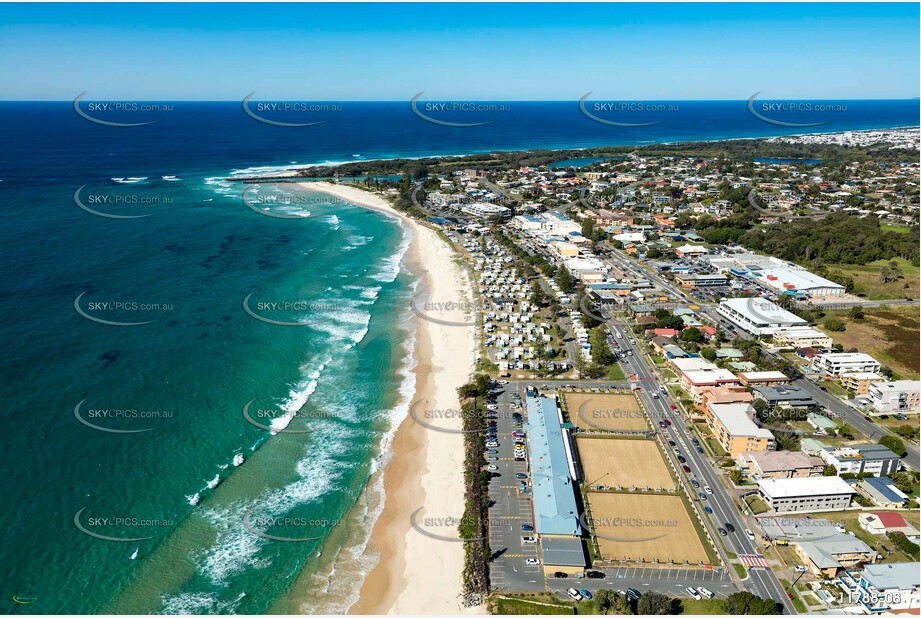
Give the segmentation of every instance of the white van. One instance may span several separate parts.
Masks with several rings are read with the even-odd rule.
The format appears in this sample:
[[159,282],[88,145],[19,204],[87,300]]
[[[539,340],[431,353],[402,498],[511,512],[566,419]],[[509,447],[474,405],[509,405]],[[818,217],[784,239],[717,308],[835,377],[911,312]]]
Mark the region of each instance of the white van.
[[697,590],[702,597],[707,599],[711,599],[715,596],[713,592],[708,589],[704,587],[698,587]]
[[686,590],[687,594],[696,600],[702,600],[702,598],[698,591],[692,587],[687,587]]

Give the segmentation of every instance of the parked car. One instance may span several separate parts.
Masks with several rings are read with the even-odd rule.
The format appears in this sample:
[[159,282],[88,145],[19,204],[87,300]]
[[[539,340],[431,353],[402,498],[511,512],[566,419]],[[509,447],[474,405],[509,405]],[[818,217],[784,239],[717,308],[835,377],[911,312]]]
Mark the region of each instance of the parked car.
[[721,527],[719,527],[718,530],[717,530],[720,535],[724,537],[727,536],[727,530]]
[[686,460],[683,456],[679,455],[677,457],[680,463],[684,464],[685,462],[686,464]]
[[698,591],[695,588],[691,587],[687,587],[686,590],[687,594],[696,600],[702,600],[702,598]]
[[708,589],[704,587],[697,587],[697,590],[701,596],[707,599],[711,599],[715,596],[713,592]]
[[497,466],[493,464],[489,464],[487,467],[487,470],[490,471],[498,471],[498,467]]
[[808,572],[808,568],[802,565],[797,565],[795,566],[794,567],[794,571],[802,573],[804,573]]
[[519,479],[527,479],[528,477],[528,475],[524,473],[516,473],[516,478]]
[[705,512],[709,514],[712,514],[713,512],[711,507],[707,506],[705,506],[704,509]]
[[709,495],[712,495],[713,492],[711,488],[707,485],[705,485],[704,488],[705,493]]
[[604,572],[598,571],[586,571],[586,576],[590,579],[604,579],[606,576]]
[[684,471],[684,472],[689,474],[691,473],[691,469],[686,465],[685,465],[681,467]]
[[556,571],[558,572],[554,572],[553,577],[558,578],[567,578],[568,574],[564,572]]
[[494,462],[498,461],[498,458],[494,456],[487,456],[486,459],[486,461]]
[[671,426],[671,424],[670,420],[666,419],[663,420],[665,421],[663,421],[666,426]]
[[677,446],[676,445],[676,443],[672,440],[668,440],[668,444],[673,447]]
[[522,532],[532,532],[533,530],[533,526],[526,524],[522,524],[520,528]]
[[642,596],[640,592],[634,588],[633,589],[632,587],[627,589],[627,597],[631,597],[635,600],[639,600]]
[[727,522],[725,525],[725,529],[726,528],[728,532],[733,533],[735,532],[735,528],[734,527],[731,523]]
[[567,591],[568,596],[573,599],[573,600],[578,601],[582,600],[582,595],[574,588],[569,588]]
[[593,596],[589,591],[585,589],[580,589],[579,592],[583,598],[587,600],[592,600]]
[[745,529],[746,534],[750,540],[755,541],[755,536],[753,532],[749,529]]
[[700,487],[699,483],[697,480],[693,480],[693,479],[690,481],[692,486],[696,489]]
[[536,558],[528,558],[525,560],[525,564],[528,565],[535,566],[540,564],[540,561]]
[[524,536],[526,537],[522,537],[522,543],[525,544],[537,544],[537,541],[538,542],[536,538],[531,536]]

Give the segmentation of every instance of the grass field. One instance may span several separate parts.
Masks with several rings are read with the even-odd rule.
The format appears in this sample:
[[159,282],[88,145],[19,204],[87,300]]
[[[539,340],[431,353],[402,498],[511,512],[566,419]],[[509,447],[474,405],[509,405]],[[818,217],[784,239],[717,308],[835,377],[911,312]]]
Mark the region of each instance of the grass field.
[[563,602],[551,595],[543,595],[533,600],[522,598],[494,598],[489,600],[489,609],[491,614],[498,615],[571,615],[575,613],[574,604],[570,602]]
[[649,429],[649,425],[635,395],[631,393],[580,393],[566,392],[564,397],[569,419],[576,427],[584,430],[601,429],[615,431],[644,431]]
[[708,556],[680,496],[589,492],[588,499],[592,515],[592,520],[602,556],[609,560],[674,562],[696,564],[709,562]]
[[577,436],[576,444],[586,481],[593,485],[597,484],[623,488],[675,489],[676,485],[663,458],[657,443],[653,440],[623,439]]
[[[835,264],[828,266],[829,272],[839,272],[854,277],[855,287],[854,293],[864,295],[869,299],[904,298],[908,297],[919,298],[919,267],[901,258],[896,258],[899,268],[903,274],[902,278],[889,283],[882,283],[879,278],[879,274],[882,268],[888,264],[890,260],[878,260],[865,265]],[[904,287],[907,282],[908,287]]]
[[690,598],[681,598],[681,603],[682,609],[681,614],[688,615],[713,615],[726,614],[726,602],[722,599],[708,599],[697,600]]
[[825,320],[833,318],[846,322],[846,331],[834,332],[822,329],[846,350],[856,348],[861,352],[869,354],[891,369],[903,379],[919,379],[919,358],[921,351],[919,344],[919,332],[921,325],[917,308],[907,307],[865,308],[863,320],[854,320],[848,311],[828,311]]

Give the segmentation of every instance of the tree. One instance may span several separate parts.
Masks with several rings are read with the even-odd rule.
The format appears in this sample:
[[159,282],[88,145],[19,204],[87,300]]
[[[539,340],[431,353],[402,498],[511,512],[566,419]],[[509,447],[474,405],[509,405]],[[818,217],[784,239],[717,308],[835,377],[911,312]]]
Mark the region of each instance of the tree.
[[857,320],[863,320],[865,316],[863,308],[859,306],[855,306],[851,308],[850,313],[851,318]]
[[738,469],[734,469],[729,472],[729,477],[734,484],[738,485],[741,481],[743,477],[742,471]]
[[680,613],[680,601],[675,598],[671,598],[663,594],[656,592],[647,592],[637,601],[636,612],[639,615],[671,615]]
[[884,436],[879,439],[879,444],[889,449],[901,457],[905,456],[907,452],[901,439],[894,436]]
[[555,279],[561,290],[566,293],[571,293],[575,288],[576,283],[574,278],[565,266],[560,266],[556,274]]
[[778,614],[777,603],[771,599],[763,599],[747,591],[743,591],[730,594],[727,598],[726,603],[726,610],[729,615],[774,615]]
[[837,469],[832,465],[824,465],[823,468],[823,476],[837,476]]
[[713,361],[717,358],[717,354],[715,349],[710,347],[705,347],[700,352],[701,356],[707,360]]
[[827,330],[834,332],[840,332],[846,330],[846,326],[844,322],[840,320],[836,319],[829,319],[825,321],[824,326]]
[[681,340],[690,342],[699,343],[704,339],[704,335],[702,331],[695,327],[689,327],[681,332],[679,336]]

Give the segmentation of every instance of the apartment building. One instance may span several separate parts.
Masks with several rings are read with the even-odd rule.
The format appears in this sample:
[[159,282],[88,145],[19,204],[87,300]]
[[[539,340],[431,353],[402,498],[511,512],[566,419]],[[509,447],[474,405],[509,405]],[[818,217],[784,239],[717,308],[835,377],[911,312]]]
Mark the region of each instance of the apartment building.
[[752,419],[755,413],[754,409],[748,404],[711,404],[706,407],[705,417],[710,428],[717,440],[723,448],[734,459],[744,452],[773,450],[777,447],[774,435],[769,430],[757,426]]
[[882,365],[870,355],[862,353],[826,352],[818,354],[813,358],[812,366],[815,371],[836,377],[846,373],[877,373]]
[[921,381],[899,380],[900,381],[886,382],[880,381],[870,384],[868,393],[871,404],[870,414],[893,414],[900,413],[904,414],[919,413],[919,392],[921,392]]
[[759,494],[768,506],[778,512],[814,511],[819,510],[840,510],[848,507],[853,497],[857,492],[851,486],[838,476],[819,476],[815,477],[776,479],[765,479],[758,482]]

